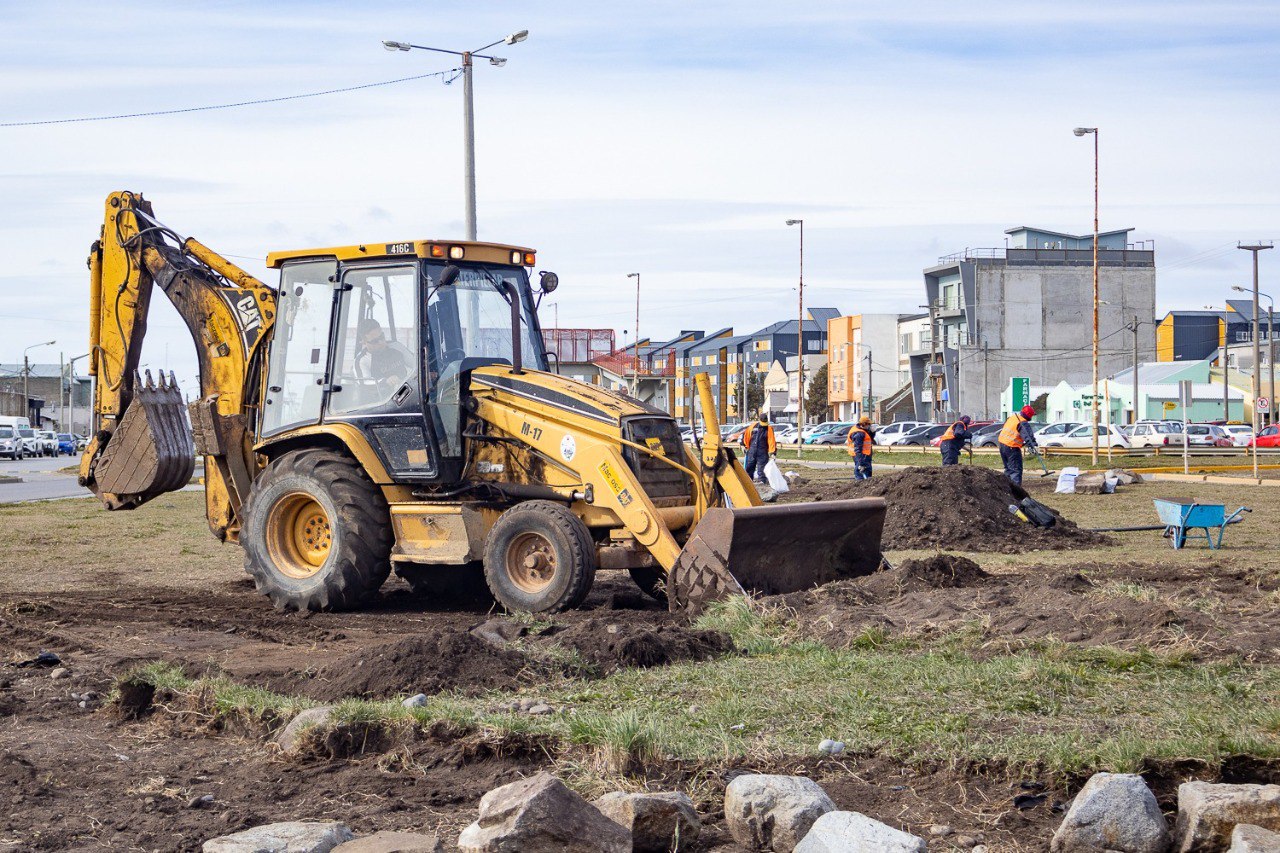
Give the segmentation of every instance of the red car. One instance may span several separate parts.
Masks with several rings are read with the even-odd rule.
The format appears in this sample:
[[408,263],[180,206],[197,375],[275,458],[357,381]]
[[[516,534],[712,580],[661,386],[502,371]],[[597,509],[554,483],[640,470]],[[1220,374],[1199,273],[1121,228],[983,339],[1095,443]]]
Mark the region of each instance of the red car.
[[1254,446],[1256,441],[1256,447],[1280,447],[1280,426],[1276,425],[1272,425],[1266,427],[1259,432],[1256,439],[1250,442],[1249,446]]

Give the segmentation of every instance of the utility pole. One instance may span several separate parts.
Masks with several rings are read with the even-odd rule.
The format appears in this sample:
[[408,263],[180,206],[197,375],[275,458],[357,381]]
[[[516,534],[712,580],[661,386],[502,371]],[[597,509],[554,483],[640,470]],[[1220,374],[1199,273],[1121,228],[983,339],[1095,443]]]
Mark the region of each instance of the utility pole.
[[635,350],[633,362],[633,372],[632,395],[638,398],[639,344],[640,346],[639,323],[640,301],[640,285],[641,277],[639,272],[628,274],[627,278],[635,278],[636,282],[636,302],[635,323],[634,332]]
[[798,390],[797,417],[797,458],[801,458],[803,443],[804,409],[804,339],[803,278],[804,244],[803,238],[804,228],[804,219],[787,220],[787,226],[799,224],[799,271],[797,349],[797,368]]
[[873,375],[872,350],[864,345],[862,346],[865,353],[865,357],[867,364],[867,394],[866,403],[864,409],[864,414],[871,416],[873,408]]
[[1131,423],[1136,424],[1139,419],[1139,350],[1138,331],[1139,323],[1138,316],[1134,315],[1132,327],[1133,335],[1133,365],[1132,412]]
[[939,384],[938,378],[934,370],[937,354],[936,300],[931,300],[928,306],[930,318],[930,359],[928,371],[931,389],[931,420],[938,421]]
[[1078,138],[1092,133],[1094,144],[1094,223],[1092,246],[1093,252],[1093,286],[1092,290],[1093,310],[1092,323],[1093,327],[1092,346],[1092,429],[1093,436],[1091,461],[1093,466],[1097,467],[1099,456],[1098,440],[1099,422],[1098,389],[1099,377],[1099,280],[1098,255],[1099,205],[1099,163],[1098,128],[1077,127],[1072,131]]
[[983,357],[983,409],[982,416],[984,420],[987,419],[989,411],[989,385],[988,381],[989,377],[988,349],[988,345],[985,338],[982,343]]
[[1253,476],[1256,480],[1258,476],[1257,445],[1257,436],[1260,430],[1260,420],[1257,402],[1261,392],[1259,275],[1258,252],[1273,248],[1273,242],[1256,241],[1252,244],[1238,244],[1238,249],[1252,252],[1253,282],[1252,326],[1253,350],[1252,393],[1254,402],[1252,423],[1254,433]]
[[60,430],[66,430],[66,409],[64,392],[65,390],[64,384],[66,379],[66,369],[64,352],[60,351],[59,398],[59,424]]

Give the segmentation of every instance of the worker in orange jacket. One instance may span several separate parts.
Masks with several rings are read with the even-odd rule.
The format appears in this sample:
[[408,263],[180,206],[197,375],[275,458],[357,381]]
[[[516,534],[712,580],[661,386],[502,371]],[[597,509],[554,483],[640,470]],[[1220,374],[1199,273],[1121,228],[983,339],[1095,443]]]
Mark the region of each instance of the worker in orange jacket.
[[1016,485],[1021,485],[1023,472],[1023,446],[1030,447],[1033,451],[1037,450],[1037,444],[1030,423],[1036,412],[1029,404],[1006,420],[997,438],[997,443],[1004,467],[1004,474]]
[[855,427],[850,430],[846,438],[846,445],[848,453],[854,458],[854,472],[855,480],[871,479],[872,473],[872,459],[874,432],[871,428],[871,418],[863,415]]
[[969,429],[971,419],[967,414],[951,424],[941,437],[939,444],[943,466],[958,465],[960,453],[965,443],[971,440],[972,434]]
[[759,414],[758,421],[748,426],[742,435],[742,443],[746,451],[745,469],[748,476],[757,482],[765,481],[764,468],[776,453],[776,440],[774,430],[768,420],[768,415],[763,412]]

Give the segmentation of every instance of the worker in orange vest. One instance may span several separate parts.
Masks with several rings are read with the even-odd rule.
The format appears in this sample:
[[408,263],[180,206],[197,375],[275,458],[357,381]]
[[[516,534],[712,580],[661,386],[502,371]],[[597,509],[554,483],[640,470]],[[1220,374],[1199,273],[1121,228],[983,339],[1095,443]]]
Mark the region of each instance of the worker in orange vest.
[[761,412],[758,417],[758,421],[748,426],[742,435],[742,443],[746,451],[745,471],[757,483],[765,480],[764,470],[770,458],[776,454],[776,440],[773,427],[768,423],[768,414]]
[[941,437],[940,442],[941,459],[943,467],[958,464],[960,453],[966,442],[972,438],[972,434],[968,429],[972,419],[968,416],[963,416],[951,424]]
[[1023,470],[1023,446],[1029,447],[1033,451],[1038,449],[1030,423],[1036,412],[1029,404],[1007,419],[1000,432],[997,441],[1006,476],[1016,485],[1021,485]]
[[872,459],[874,432],[871,428],[871,419],[867,416],[863,416],[847,435],[846,442],[847,451],[854,459],[854,474],[855,480],[871,479],[872,474]]

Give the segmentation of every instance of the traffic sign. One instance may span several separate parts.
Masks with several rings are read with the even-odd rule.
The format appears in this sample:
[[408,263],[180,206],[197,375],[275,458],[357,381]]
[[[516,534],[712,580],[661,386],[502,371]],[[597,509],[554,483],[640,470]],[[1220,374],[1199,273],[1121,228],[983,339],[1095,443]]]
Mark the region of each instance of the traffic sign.
[[1163,403],[1163,407],[1165,411],[1174,411],[1177,407],[1177,403],[1172,401],[1167,401]]
[[1015,411],[1030,404],[1030,382],[1028,377],[1011,377],[1011,389],[1012,407]]
[[1259,412],[1268,412],[1270,409],[1270,402],[1268,397],[1258,397],[1256,407]]

